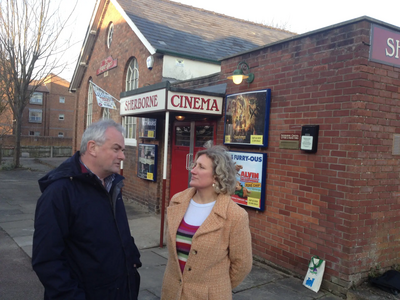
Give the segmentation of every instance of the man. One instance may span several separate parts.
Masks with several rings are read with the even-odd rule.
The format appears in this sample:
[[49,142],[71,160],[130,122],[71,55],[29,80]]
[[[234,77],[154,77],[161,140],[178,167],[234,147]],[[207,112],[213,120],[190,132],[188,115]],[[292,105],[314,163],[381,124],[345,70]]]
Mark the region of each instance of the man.
[[38,181],[42,194],[38,201],[35,216],[35,228],[33,243],[32,265],[45,289],[44,299],[74,299],[97,300],[105,299],[136,300],[139,291],[140,277],[136,269],[141,266],[140,255],[131,235],[121,192],[123,177],[119,175],[121,161],[125,158],[124,153],[125,147],[122,126],[111,120],[103,120],[89,126],[83,134],[80,151]]

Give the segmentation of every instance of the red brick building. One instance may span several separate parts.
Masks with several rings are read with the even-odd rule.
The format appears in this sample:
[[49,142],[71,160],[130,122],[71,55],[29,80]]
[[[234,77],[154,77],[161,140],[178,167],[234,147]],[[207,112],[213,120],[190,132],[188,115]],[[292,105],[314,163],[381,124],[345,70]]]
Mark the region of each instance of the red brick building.
[[[400,64],[394,41],[400,40],[400,28],[366,17],[359,18],[301,35],[283,37],[256,47],[223,56],[219,59],[220,71],[186,79],[164,76],[166,68],[185,68],[189,55],[173,56],[171,50],[149,51],[148,39],[136,32],[116,1],[106,2],[106,9],[92,19],[83,53],[78,63],[70,89],[77,92],[77,115],[75,149],[79,148],[80,136],[88,124],[110,113],[92,104],[89,81],[93,81],[122,102],[120,109],[111,113],[111,117],[128,125],[123,118],[132,117],[155,118],[157,122],[155,138],[135,136],[133,144],[128,137],[123,174],[126,178],[125,197],[148,206],[150,210],[158,212],[163,200],[167,203],[174,190],[187,188],[186,154],[192,154],[208,140],[218,144],[226,143],[229,150],[267,155],[263,201],[264,209],[257,209],[247,206],[253,240],[253,253],[256,258],[304,276],[311,256],[316,254],[327,261],[323,286],[343,295],[354,284],[358,284],[366,278],[371,269],[379,268],[385,270],[400,263],[400,187],[400,116]],[[179,110],[174,106],[175,96],[218,101],[223,98],[225,106],[229,95],[243,94],[267,89],[271,93],[267,128],[264,133],[265,146],[230,144],[227,136],[225,108],[216,104],[219,114],[211,115],[197,105]],[[303,129],[310,125],[319,125],[317,151],[304,151]],[[254,74],[254,81],[237,85],[227,79],[243,60],[249,67],[245,72]],[[149,173],[157,179],[138,177],[141,164],[147,161],[154,154],[158,162]],[[127,81],[133,56],[138,64],[133,69],[140,72],[138,85],[133,89],[126,89]],[[156,145],[159,152],[142,154],[140,144]],[[380,45],[373,37],[387,35],[386,44]],[[154,60],[153,69],[147,69],[146,58],[152,55]],[[154,33],[155,40],[168,45],[169,40]],[[376,56],[372,50],[383,51],[388,55]],[[105,60],[110,56],[118,61],[116,66],[111,60]],[[290,143],[285,142],[285,136],[294,137]],[[111,48],[107,43],[113,30]],[[111,68],[101,69],[109,61]],[[152,102],[155,96],[159,100],[156,105]],[[171,29],[171,36],[179,34]],[[178,115],[186,118],[179,122]],[[169,1],[157,1],[166,5]],[[165,107],[158,106],[164,100]]]
[[75,96],[68,92],[69,82],[55,75],[49,75],[45,80],[43,85],[36,89],[29,101],[23,112],[22,135],[60,137],[65,137],[72,138],[75,113]]

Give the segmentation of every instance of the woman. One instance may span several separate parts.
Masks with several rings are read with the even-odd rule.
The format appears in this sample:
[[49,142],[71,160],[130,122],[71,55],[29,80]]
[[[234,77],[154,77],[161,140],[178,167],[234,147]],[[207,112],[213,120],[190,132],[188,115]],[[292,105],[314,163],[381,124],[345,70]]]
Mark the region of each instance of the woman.
[[173,197],[167,210],[167,221],[168,225],[167,242],[169,253],[169,257],[164,276],[161,300],[179,300],[195,299],[224,300],[232,299],[232,289],[239,285],[250,271],[252,266],[252,259],[251,238],[247,212],[232,201],[230,195],[234,193],[236,184],[235,172],[235,166],[225,148],[221,146],[216,146],[197,152],[189,188]]

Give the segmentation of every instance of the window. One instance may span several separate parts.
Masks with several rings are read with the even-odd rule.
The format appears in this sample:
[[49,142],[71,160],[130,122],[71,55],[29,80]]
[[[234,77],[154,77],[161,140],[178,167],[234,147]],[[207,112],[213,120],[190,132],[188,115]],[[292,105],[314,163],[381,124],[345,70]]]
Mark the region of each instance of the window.
[[[133,90],[138,88],[138,81],[139,77],[138,64],[136,59],[132,58],[129,63],[127,70],[126,79],[126,91],[128,91]],[[126,131],[126,142],[127,144],[136,145],[136,117],[130,117],[126,116],[128,117],[124,117],[124,125],[123,125]]]
[[35,104],[42,105],[43,101],[43,93],[38,92],[34,92],[31,96],[30,100],[30,104]]
[[40,132],[30,131],[29,130],[29,135],[32,136],[40,136]]
[[64,120],[64,114],[59,114],[59,120]]
[[104,119],[110,119],[110,109],[108,108],[103,108],[103,112],[102,117]]
[[65,103],[65,97],[60,96],[59,99],[59,103]]
[[58,135],[58,137],[64,137],[64,133],[63,132],[59,132]]
[[134,58],[132,58],[130,62],[127,70],[126,81],[126,91],[128,91],[133,90],[138,88],[138,82],[139,74],[137,60]]
[[136,117],[131,117],[127,116],[125,117],[124,118],[124,126],[126,133],[126,139],[135,139],[136,137]]
[[42,123],[42,110],[38,109],[29,109],[29,122],[34,123]]
[[93,88],[92,84],[89,83],[88,99],[87,110],[87,120],[86,127],[88,127],[92,122],[92,116],[93,98]]
[[112,42],[114,27],[113,23],[110,23],[108,30],[107,41],[107,47],[110,48]]

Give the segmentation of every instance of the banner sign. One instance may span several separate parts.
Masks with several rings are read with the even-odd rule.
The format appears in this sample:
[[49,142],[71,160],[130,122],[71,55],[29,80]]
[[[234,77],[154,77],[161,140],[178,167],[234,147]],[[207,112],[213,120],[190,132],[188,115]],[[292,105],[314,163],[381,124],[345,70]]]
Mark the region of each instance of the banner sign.
[[226,101],[224,132],[224,144],[233,144],[255,146],[262,146],[266,147],[268,143],[268,134],[271,96],[271,89],[257,91],[228,95]]
[[235,193],[231,196],[232,200],[241,205],[257,209],[263,211],[265,208],[265,193],[266,177],[267,155],[266,153],[260,153],[240,152],[228,151],[233,161],[235,162],[237,174],[236,179],[236,188]]
[[121,99],[120,112],[120,116],[130,115],[134,116],[134,115],[146,113],[151,113],[165,111],[166,105],[165,106],[166,98],[166,89],[160,89],[145,93],[129,96]]
[[370,60],[380,63],[393,66],[400,68],[400,32],[392,30],[373,24],[372,23],[371,34]]
[[92,83],[92,86],[95,93],[98,104],[101,107],[113,109],[117,109],[112,96],[103,90],[101,89],[96,85]]

